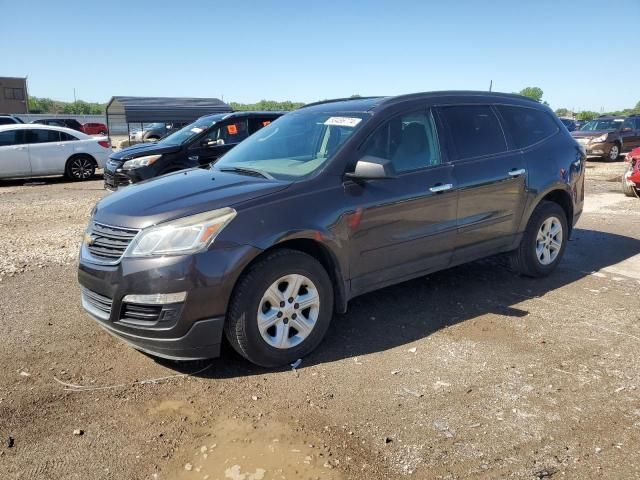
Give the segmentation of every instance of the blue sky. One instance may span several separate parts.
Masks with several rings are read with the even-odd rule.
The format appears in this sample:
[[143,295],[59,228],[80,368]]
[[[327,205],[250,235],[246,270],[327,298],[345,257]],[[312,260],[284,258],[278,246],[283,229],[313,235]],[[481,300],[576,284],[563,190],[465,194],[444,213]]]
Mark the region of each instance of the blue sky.
[[618,0],[613,3],[589,0],[483,1],[460,0],[318,1],[240,1],[133,1],[127,2],[0,0],[0,39],[4,49],[0,58],[0,76],[29,76],[29,94],[73,101],[73,87],[80,99],[104,102],[114,95],[221,97],[228,101],[253,102],[262,99],[308,101],[352,95],[388,95],[443,89],[487,89],[492,78],[495,90],[513,92],[527,86],[540,86],[552,107],[613,110],[633,106],[640,100],[640,64],[638,34],[640,26],[640,0]]

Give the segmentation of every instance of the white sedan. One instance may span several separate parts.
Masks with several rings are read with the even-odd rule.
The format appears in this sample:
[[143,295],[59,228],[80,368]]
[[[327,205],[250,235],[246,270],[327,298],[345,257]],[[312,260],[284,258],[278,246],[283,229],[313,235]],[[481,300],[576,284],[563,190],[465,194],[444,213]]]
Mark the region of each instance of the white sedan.
[[62,174],[73,180],[87,180],[93,176],[96,168],[103,168],[112,151],[107,137],[93,137],[71,129],[59,127],[31,124],[0,125],[0,178],[14,178],[44,176]]

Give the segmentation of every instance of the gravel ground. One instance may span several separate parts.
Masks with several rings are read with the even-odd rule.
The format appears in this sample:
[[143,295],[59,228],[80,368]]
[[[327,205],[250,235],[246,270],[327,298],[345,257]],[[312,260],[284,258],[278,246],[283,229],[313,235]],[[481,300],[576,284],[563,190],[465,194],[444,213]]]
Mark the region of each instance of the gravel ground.
[[101,180],[74,184],[59,180],[0,183],[0,369],[0,479],[278,479],[283,478],[384,479],[603,478],[628,479],[640,477],[640,203],[619,193],[622,163],[589,162],[586,209],[559,269],[545,281],[520,278],[507,271],[500,259],[485,260],[421,278],[355,299],[346,315],[336,316],[325,342],[295,370],[266,371],[252,366],[226,348],[221,359],[202,364],[170,364],[138,353],[107,334],[85,316],[80,307],[75,264],[78,244],[93,204],[103,195]]

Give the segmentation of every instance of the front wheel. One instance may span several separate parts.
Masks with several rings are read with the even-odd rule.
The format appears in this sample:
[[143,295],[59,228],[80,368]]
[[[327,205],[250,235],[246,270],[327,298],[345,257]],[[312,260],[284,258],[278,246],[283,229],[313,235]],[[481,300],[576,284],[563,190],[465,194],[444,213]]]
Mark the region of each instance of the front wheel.
[[628,167],[625,171],[622,176],[622,190],[625,195],[629,197],[639,197],[640,193],[636,187],[634,182],[631,182],[628,177],[632,174],[632,168],[630,163]]
[[92,158],[87,155],[79,155],[69,159],[66,166],[65,175],[69,178],[75,181],[81,181],[90,179],[94,176],[96,167],[95,162]]
[[290,363],[306,355],[316,348],[325,335],[332,317],[334,297],[330,278],[323,266],[312,256],[296,250],[282,249],[268,254],[249,268],[238,282],[232,297],[225,326],[226,337],[237,352],[253,363],[265,367],[274,367]]
[[514,270],[524,275],[532,277],[543,277],[549,275],[559,264],[567,244],[569,232],[566,215],[563,209],[556,203],[543,200],[533,212],[518,248],[510,254],[511,265]]

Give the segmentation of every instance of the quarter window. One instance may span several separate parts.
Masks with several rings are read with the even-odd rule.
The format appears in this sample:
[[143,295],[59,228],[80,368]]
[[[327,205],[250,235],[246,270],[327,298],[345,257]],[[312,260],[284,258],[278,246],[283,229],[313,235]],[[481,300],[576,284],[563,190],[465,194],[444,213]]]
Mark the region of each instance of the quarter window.
[[439,165],[441,160],[434,122],[430,114],[421,112],[398,116],[390,120],[377,129],[367,140],[363,146],[363,154],[391,160],[397,173],[420,169],[431,166]]
[[516,148],[525,148],[537,143],[546,138],[554,134],[558,131],[558,126],[552,117],[546,112],[531,108],[511,106],[497,106],[497,108],[503,118],[505,129],[510,136]]
[[441,107],[440,111],[443,118],[448,127],[452,144],[452,155],[454,160],[458,160],[475,157],[500,153],[507,150],[506,142],[498,120],[491,107],[483,105],[465,105],[463,106],[455,106]]
[[65,132],[59,132],[61,141],[76,141],[79,139]]

